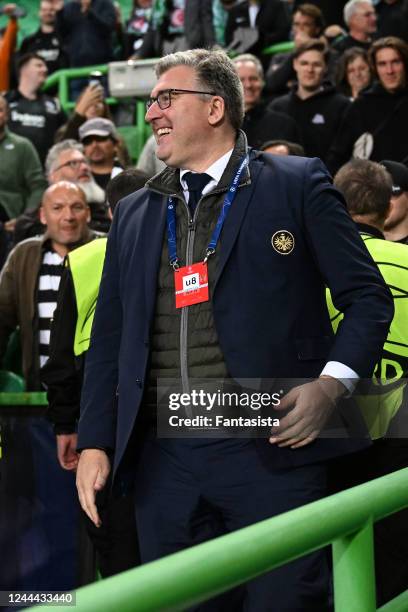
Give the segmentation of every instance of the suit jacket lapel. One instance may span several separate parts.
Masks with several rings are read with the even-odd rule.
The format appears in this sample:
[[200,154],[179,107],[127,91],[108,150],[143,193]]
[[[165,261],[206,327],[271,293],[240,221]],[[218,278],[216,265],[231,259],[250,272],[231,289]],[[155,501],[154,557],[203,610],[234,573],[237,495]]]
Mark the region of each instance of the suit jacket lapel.
[[250,166],[250,175],[251,181],[248,185],[239,187],[238,191],[224,224],[220,239],[221,248],[214,287],[215,292],[220,277],[231,253],[239,232],[241,226],[244,219],[247,208],[254,194],[258,178],[263,165],[261,162],[253,161]]

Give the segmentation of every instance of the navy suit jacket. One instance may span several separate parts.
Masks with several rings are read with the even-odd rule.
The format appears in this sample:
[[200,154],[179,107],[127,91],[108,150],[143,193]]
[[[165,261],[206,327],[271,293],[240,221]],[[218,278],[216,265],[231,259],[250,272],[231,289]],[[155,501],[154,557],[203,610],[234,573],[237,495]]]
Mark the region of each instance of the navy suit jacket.
[[[369,377],[380,354],[393,314],[392,298],[345,208],[342,198],[332,185],[326,169],[318,159],[273,156],[252,151],[250,163],[225,222],[219,246],[220,252],[212,299],[215,325],[229,374],[234,378],[317,377],[328,360],[338,361],[350,367],[362,377]],[[143,396],[149,352],[150,331],[155,309],[156,285],[166,223],[166,197],[145,188],[121,201],[115,214],[108,241],[106,258],[86,367],[79,430],[79,448],[107,448],[115,451],[114,468],[118,466],[128,443]],[[350,446],[339,448],[332,441],[319,440],[302,449],[294,450],[273,448],[265,441],[262,450],[271,456],[276,465],[283,466],[314,461],[349,450]],[[329,286],[336,307],[345,313],[343,323],[334,339],[325,301],[325,285]],[[281,254],[272,247],[271,238],[279,230],[286,230],[294,236],[294,248],[290,254]]]

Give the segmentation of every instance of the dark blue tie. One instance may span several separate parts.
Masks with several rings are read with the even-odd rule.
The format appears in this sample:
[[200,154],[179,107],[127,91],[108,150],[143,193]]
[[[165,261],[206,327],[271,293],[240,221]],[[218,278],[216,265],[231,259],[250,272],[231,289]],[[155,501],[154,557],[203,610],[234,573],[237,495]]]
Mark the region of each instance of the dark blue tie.
[[192,216],[201,197],[204,187],[208,184],[212,177],[205,173],[197,173],[187,172],[183,177],[183,178],[187,184],[189,193],[189,200],[188,205]]

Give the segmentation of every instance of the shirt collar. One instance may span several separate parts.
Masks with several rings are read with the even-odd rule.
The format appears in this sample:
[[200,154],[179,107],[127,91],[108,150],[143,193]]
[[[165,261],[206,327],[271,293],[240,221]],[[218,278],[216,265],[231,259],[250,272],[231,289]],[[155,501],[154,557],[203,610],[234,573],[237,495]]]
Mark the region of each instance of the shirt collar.
[[[233,149],[232,149],[225,154],[213,163],[210,167],[205,170],[205,173],[212,177],[209,182],[204,188],[202,193],[205,195],[214,189],[218,184],[221,178],[232,155]],[[185,174],[192,171],[185,169],[180,170],[180,181],[182,188],[184,192],[188,192],[188,187],[186,182],[183,178]]]

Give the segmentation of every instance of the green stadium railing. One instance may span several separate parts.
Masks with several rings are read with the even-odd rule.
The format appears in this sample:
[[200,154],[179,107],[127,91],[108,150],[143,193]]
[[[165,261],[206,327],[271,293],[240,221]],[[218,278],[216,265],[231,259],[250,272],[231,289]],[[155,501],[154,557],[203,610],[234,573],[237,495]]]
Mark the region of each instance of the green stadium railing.
[[[388,475],[240,530],[80,589],[76,593],[75,612],[89,612],[99,610],[106,612],[167,612],[185,609],[313,551],[332,543],[335,612],[372,612],[376,610],[373,544],[373,523],[408,506],[408,468]],[[380,608],[380,612],[406,612],[408,608],[408,590]],[[44,606],[48,612],[72,611],[72,606]]]
[[283,42],[280,42],[265,48],[261,51],[263,55],[273,55],[281,53],[287,53],[292,51],[295,49],[295,45],[293,41],[287,41]]
[[[145,121],[145,102],[134,98],[118,99],[114,97],[109,97],[104,100],[110,106],[130,101],[135,104],[135,121],[134,125],[126,126],[119,126],[118,131],[124,139],[128,148],[132,161],[136,161],[140,154],[146,141],[151,133],[151,128]],[[70,100],[69,89],[69,81],[76,78],[88,78],[91,72],[98,71],[104,75],[108,72],[108,65],[96,65],[87,67],[66,69],[57,71],[48,77],[43,87],[45,92],[51,88],[56,88],[61,106],[65,112],[71,111],[75,106],[75,102]]]

